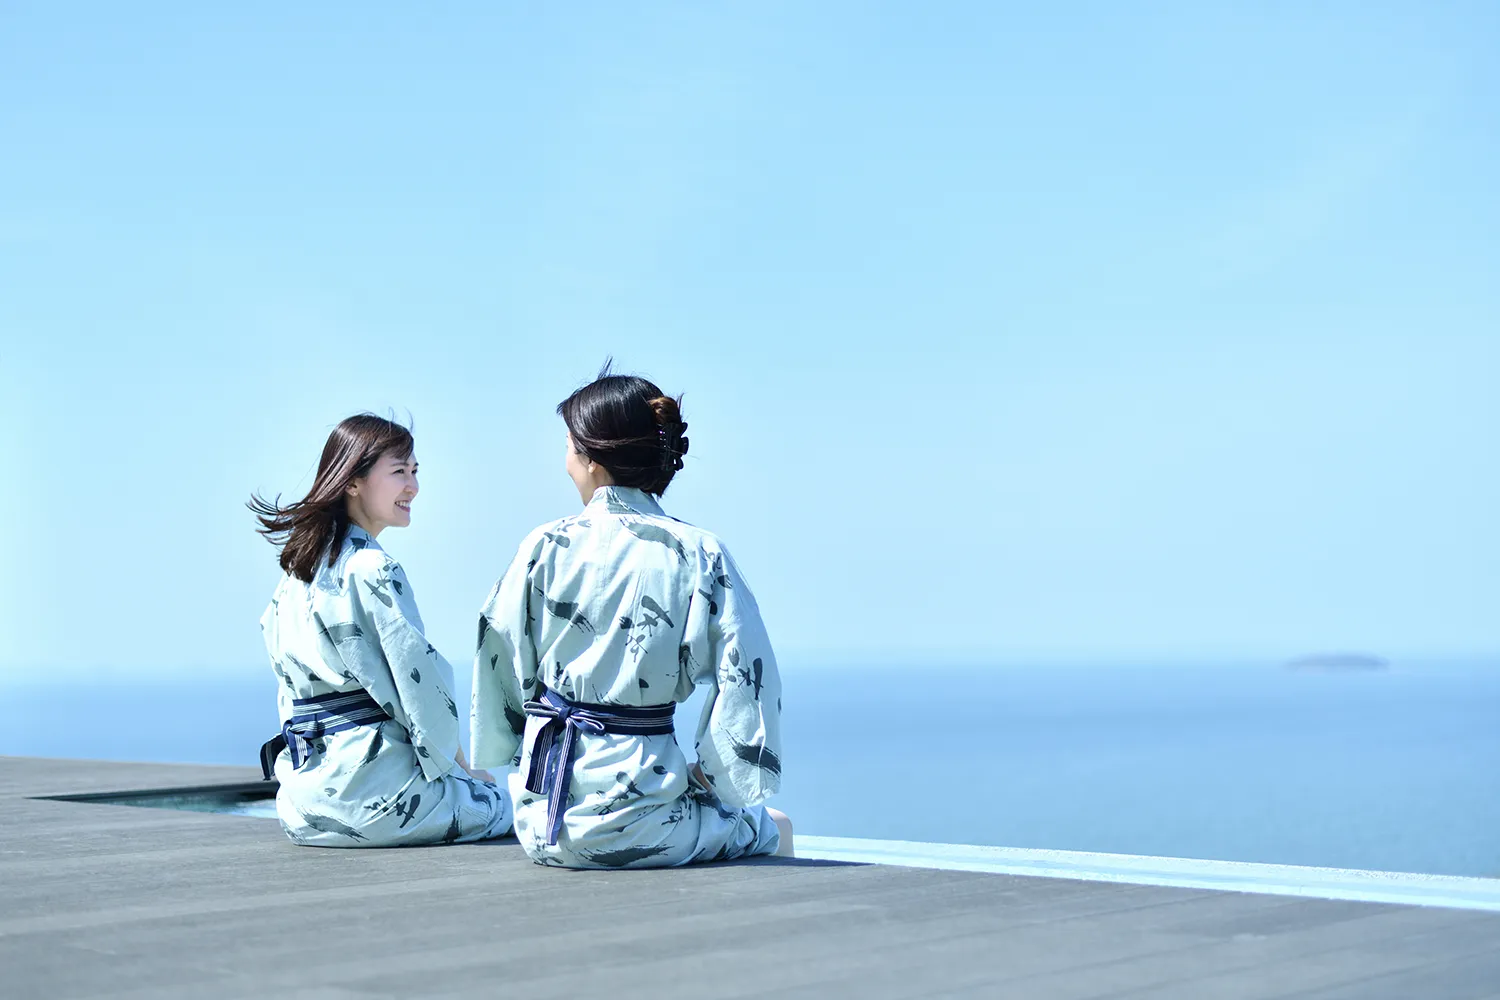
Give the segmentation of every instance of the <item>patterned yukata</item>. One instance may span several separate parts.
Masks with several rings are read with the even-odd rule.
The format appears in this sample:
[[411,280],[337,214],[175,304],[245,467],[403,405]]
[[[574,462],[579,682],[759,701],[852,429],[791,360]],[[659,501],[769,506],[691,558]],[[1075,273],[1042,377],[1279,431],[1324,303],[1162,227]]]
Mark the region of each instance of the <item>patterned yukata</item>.
[[277,812],[286,833],[297,844],[336,847],[371,847],[462,842],[501,836],[509,830],[511,807],[503,788],[471,778],[458,763],[458,713],[452,697],[452,668],[426,639],[410,585],[403,571],[365,530],[351,524],[337,560],[331,567],[323,557],[311,585],[284,574],[261,621],[266,647],[279,680],[278,705],[282,721],[293,719],[293,700],[346,692],[367,692],[390,719],[306,741],[307,759],[295,769],[288,750],[276,758]]
[[[780,682],[773,652],[751,591],[722,543],[710,533],[666,515],[653,497],[639,490],[612,486],[599,488],[581,514],[545,525],[528,536],[481,611],[474,681],[471,728],[476,767],[521,764],[511,780],[517,838],[532,859],[541,864],[578,868],[655,867],[774,853],[780,844],[777,826],[760,804],[780,788]],[[525,789],[535,736],[546,720],[524,714],[524,699],[538,698],[544,687],[574,702],[636,707],[681,703],[699,686],[707,685],[709,695],[695,736],[698,759],[709,785],[689,777],[689,765],[674,736],[579,733],[567,785],[566,807],[556,844],[548,844],[547,798]]]

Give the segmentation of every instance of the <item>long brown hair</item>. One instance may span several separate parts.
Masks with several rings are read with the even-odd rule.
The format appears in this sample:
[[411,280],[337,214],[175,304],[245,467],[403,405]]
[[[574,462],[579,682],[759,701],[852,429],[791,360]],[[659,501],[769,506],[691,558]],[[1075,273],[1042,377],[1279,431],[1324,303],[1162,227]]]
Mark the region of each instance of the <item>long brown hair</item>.
[[391,420],[366,412],[345,419],[332,430],[324,447],[314,483],[305,498],[281,507],[279,493],[274,501],[267,501],[255,493],[247,504],[262,526],[257,530],[280,549],[279,563],[284,571],[309,584],[314,578],[319,558],[327,551],[329,565],[334,565],[350,526],[346,504],[346,488],[353,479],[364,477],[383,454],[390,453],[403,460],[411,457],[415,443],[409,429]]

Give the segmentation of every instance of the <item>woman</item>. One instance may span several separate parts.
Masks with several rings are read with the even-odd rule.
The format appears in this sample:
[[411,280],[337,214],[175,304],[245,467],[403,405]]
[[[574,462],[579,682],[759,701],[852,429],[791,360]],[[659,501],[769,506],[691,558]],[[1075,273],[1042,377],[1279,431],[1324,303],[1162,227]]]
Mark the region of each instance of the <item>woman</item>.
[[262,751],[262,766],[278,778],[277,813],[288,836],[297,844],[336,847],[372,847],[469,841],[505,835],[510,826],[510,801],[485,772],[469,771],[460,746],[451,667],[426,639],[409,581],[376,540],[386,528],[409,526],[418,484],[412,437],[406,427],[367,413],[341,421],[327,439],[313,487],[304,500],[282,507],[254,496],[249,505],[258,516],[261,533],[280,547],[281,580],[262,619],[263,637],[280,685],[277,698],[284,731]]
[[[526,737],[512,785],[518,838],[534,862],[576,868],[668,866],[762,854],[791,854],[792,827],[783,814],[760,806],[780,785],[780,683],[773,653],[751,592],[722,543],[708,532],[666,515],[658,503],[689,450],[679,404],[646,379],[608,374],[604,373],[558,406],[568,430],[566,468],[586,506],[581,514],[542,526],[528,536],[480,614],[472,715],[475,762],[482,767],[510,763]],[[673,735],[671,711],[702,683],[709,695],[697,733],[697,763],[690,768]]]

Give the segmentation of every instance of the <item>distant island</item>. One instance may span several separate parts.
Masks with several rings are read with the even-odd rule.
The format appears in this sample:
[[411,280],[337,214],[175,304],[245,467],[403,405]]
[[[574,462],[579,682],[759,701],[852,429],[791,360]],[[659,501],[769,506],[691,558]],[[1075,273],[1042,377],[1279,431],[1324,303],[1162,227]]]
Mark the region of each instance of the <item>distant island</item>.
[[1390,665],[1389,660],[1368,653],[1338,653],[1311,654],[1288,661],[1286,665],[1289,669],[1319,671],[1379,671],[1389,669]]

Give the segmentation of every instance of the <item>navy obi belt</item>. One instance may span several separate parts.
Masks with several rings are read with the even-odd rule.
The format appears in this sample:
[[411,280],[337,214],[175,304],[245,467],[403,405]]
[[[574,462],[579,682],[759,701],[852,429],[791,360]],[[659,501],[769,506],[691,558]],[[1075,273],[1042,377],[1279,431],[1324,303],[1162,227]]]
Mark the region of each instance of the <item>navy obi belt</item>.
[[365,690],[337,692],[315,697],[293,700],[293,718],[283,723],[281,734],[262,745],[260,753],[263,776],[268,781],[274,772],[274,764],[283,749],[289,750],[293,770],[300,768],[307,758],[309,741],[362,726],[387,721],[390,717]]
[[548,845],[556,844],[561,827],[577,736],[581,730],[600,735],[672,735],[675,704],[644,707],[634,707],[573,702],[550,690],[544,690],[540,699],[524,702],[525,714],[547,720],[536,732],[530,748],[530,764],[525,786],[528,791],[548,797]]

